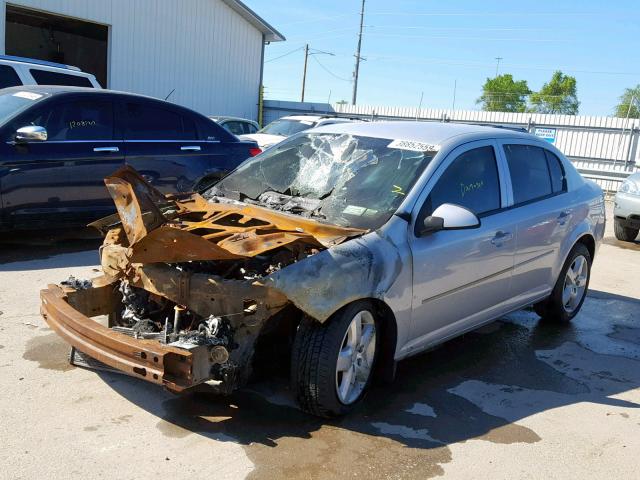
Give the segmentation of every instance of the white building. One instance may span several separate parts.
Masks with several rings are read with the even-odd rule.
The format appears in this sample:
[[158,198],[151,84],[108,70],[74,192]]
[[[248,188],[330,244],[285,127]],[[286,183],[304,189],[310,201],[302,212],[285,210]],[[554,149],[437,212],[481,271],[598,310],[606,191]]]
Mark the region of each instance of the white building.
[[0,0],[0,53],[35,58],[73,65],[94,74],[104,87],[164,98],[171,93],[169,100],[207,114],[234,115],[255,119],[257,115],[259,91],[261,85],[265,43],[285,40],[281,34],[240,1],[236,0],[10,0]]

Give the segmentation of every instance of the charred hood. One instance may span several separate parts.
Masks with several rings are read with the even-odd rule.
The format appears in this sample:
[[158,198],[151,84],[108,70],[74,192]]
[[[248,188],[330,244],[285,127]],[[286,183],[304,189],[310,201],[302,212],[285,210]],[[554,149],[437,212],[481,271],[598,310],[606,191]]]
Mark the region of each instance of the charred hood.
[[199,261],[243,259],[267,254],[276,250],[286,249],[297,253],[306,248],[322,250],[341,243],[350,238],[362,235],[365,230],[323,224],[314,220],[271,210],[263,207],[222,200],[207,201],[197,193],[182,195],[163,195],[148,183],[132,168],[125,166],[104,180],[117,209],[117,215],[110,216],[90,224],[105,233],[114,228],[125,234],[111,239],[127,249],[127,260],[131,263],[175,263]]

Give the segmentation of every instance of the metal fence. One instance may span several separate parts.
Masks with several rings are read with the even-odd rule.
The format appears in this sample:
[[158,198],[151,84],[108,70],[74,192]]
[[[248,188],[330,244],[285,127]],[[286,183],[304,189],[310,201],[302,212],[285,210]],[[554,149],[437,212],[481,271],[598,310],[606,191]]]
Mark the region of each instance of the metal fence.
[[623,180],[640,167],[640,152],[638,145],[640,138],[640,120],[608,117],[560,115],[432,109],[422,109],[403,107],[381,107],[373,106],[291,102],[266,100],[264,104],[264,121],[267,123],[283,116],[299,114],[325,114],[359,118],[370,121],[387,120],[415,120],[498,125],[523,128],[534,134],[544,137],[562,151],[574,164],[584,177],[594,179],[605,191],[615,192]]

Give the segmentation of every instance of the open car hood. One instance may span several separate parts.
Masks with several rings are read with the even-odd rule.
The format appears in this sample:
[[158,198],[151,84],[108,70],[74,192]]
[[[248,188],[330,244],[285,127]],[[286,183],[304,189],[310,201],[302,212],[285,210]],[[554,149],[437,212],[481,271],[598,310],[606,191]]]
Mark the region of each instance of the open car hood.
[[291,249],[304,245],[316,247],[320,250],[339,244],[350,238],[362,235],[366,230],[323,224],[314,220],[279,212],[258,206],[242,204],[238,202],[228,203],[208,201],[196,193],[165,196],[149,184],[131,167],[125,166],[104,180],[118,213],[89,224],[105,233],[114,227],[121,226],[126,236],[120,246],[129,248],[126,257],[130,263],[153,263],[157,262],[174,263],[203,260],[229,260],[256,256],[272,250],[284,247]]

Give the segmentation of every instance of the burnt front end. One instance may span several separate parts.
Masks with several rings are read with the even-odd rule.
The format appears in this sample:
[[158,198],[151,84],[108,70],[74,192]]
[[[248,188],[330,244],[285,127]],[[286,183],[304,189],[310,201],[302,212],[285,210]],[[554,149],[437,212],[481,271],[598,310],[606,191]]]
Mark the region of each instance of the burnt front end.
[[290,316],[304,315],[270,279],[271,275],[352,237],[363,234],[361,230],[326,225],[252,205],[206,199],[196,194],[168,197],[159,194],[130,168],[125,168],[105,180],[119,213],[94,223],[106,235],[100,253],[103,276],[91,281],[52,285],[41,292],[42,314],[49,325],[73,347],[113,369],[179,391],[208,381],[222,393],[228,393],[246,383],[252,371],[257,342],[275,325],[292,323]]

